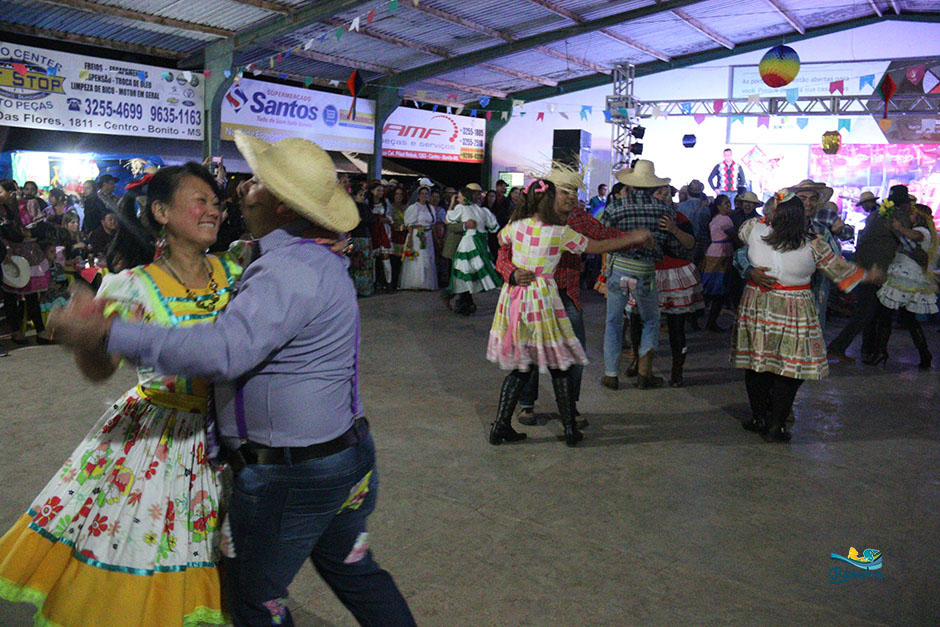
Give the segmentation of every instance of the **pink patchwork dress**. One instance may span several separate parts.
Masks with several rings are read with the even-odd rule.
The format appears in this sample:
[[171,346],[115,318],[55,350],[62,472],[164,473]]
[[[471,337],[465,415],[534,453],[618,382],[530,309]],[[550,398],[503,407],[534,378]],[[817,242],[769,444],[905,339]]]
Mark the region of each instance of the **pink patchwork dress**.
[[510,244],[512,251],[512,261],[515,266],[534,272],[536,276],[535,282],[526,287],[503,284],[488,341],[487,359],[499,365],[501,369],[527,371],[533,366],[544,372],[550,369],[565,370],[575,364],[586,364],[588,360],[568,318],[554,279],[554,272],[563,251],[578,255],[584,252],[590,240],[569,227],[545,224],[532,218],[509,223],[499,234],[500,244]]

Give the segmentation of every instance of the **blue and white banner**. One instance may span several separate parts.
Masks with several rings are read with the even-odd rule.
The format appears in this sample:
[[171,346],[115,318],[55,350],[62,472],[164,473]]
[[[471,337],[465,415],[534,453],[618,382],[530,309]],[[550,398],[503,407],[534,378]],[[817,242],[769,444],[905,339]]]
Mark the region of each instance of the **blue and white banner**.
[[141,137],[158,137],[193,140],[203,140],[204,79],[202,74],[84,56],[0,42],[0,124],[9,126]]

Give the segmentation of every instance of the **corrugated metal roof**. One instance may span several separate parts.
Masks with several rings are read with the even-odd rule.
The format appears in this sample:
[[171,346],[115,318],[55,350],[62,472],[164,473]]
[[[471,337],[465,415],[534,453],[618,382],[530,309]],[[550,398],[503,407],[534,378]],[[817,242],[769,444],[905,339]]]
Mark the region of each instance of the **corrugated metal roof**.
[[[344,82],[353,67],[360,67],[366,80],[419,67],[448,58],[504,45],[503,35],[515,39],[571,27],[574,21],[532,0],[423,0],[418,4],[401,0],[394,12],[386,0],[371,0],[358,3],[354,8],[236,53],[236,65],[247,65],[315,40],[309,52],[289,55],[276,64],[272,71]],[[407,86],[410,92],[422,88],[440,99],[453,92],[469,102],[478,97],[469,88],[511,93],[538,85],[532,75],[558,82],[595,73],[577,60],[607,68],[620,61],[644,63],[664,55],[673,58],[722,48],[717,42],[670,11],[608,27],[608,31],[631,40],[647,52],[596,31],[545,44],[556,56],[534,49],[510,53],[459,70],[443,73],[436,78],[459,85],[447,88],[423,81]],[[102,11],[84,11],[41,0],[0,0],[0,29],[2,22],[112,41],[116,47],[129,43],[187,55],[220,38],[206,29],[245,33],[280,14],[240,0],[92,0]],[[795,32],[792,26],[770,0],[701,0],[682,9],[691,18],[734,44]],[[822,3],[817,0],[778,0],[808,29],[874,15],[870,2],[844,0],[841,4]],[[551,0],[555,6],[574,15],[574,20],[591,20],[657,4],[655,0]],[[940,12],[940,2],[933,0],[896,0],[903,13]],[[184,22],[170,26],[107,13],[114,8]],[[272,0],[273,7],[288,11],[319,5],[311,0]],[[348,32],[348,25],[359,16],[361,32]],[[883,0],[877,0],[886,17],[893,15],[891,7]],[[366,24],[368,11],[375,10],[373,24]]]

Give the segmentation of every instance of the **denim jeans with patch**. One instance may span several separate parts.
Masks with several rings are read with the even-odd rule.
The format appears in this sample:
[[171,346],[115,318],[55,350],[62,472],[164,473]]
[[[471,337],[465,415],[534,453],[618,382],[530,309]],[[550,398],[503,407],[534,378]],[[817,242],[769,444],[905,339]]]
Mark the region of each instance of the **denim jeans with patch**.
[[293,620],[285,602],[289,585],[306,559],[310,558],[317,571],[361,625],[415,625],[412,615],[390,574],[378,567],[368,547],[366,521],[376,506],[378,485],[374,444],[370,435],[365,433],[358,444],[336,454],[291,465],[247,465],[235,477],[229,515],[236,557],[225,561],[227,601],[235,627],[271,625],[293,626]]
[[619,372],[619,362],[623,347],[623,330],[624,312],[630,296],[630,290],[621,287],[621,278],[631,278],[636,280],[636,287],[633,294],[643,325],[639,353],[641,357],[657,347],[659,334],[659,311],[657,287],[654,274],[643,276],[630,274],[614,268],[607,282],[607,296],[606,325],[604,343],[604,376],[617,377]]

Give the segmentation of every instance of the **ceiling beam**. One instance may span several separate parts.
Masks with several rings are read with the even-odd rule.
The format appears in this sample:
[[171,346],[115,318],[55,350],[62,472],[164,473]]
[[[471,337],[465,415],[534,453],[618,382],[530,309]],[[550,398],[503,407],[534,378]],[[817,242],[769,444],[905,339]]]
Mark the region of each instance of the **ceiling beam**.
[[697,19],[692,17],[687,13],[680,9],[672,10],[673,14],[692,28],[697,31],[728,49],[733,49],[735,44],[712,29]]
[[402,6],[417,10],[436,17],[443,20],[489,36],[496,39],[501,39],[508,42],[514,39],[506,33],[479,23],[475,21],[461,17],[449,12],[422,4],[413,5],[405,2]]
[[448,80],[437,78],[428,78],[424,82],[438,86],[450,88],[470,93],[486,96],[501,98],[507,98],[508,92],[482,87],[471,86]]
[[292,13],[294,7],[267,0],[232,0],[238,3],[252,6],[284,15],[288,15]]
[[883,15],[882,11],[878,5],[875,0],[868,0],[868,1],[872,8],[874,10],[878,17],[883,17]]
[[784,18],[794,29],[801,34],[805,33],[805,27],[795,15],[785,6],[781,0],[767,0]]
[[612,70],[601,65],[582,58],[576,57],[571,55],[546,46],[541,46],[536,48],[537,51],[581,66],[585,68],[590,69],[596,72],[610,74]]
[[554,80],[541,76],[532,75],[509,68],[504,67],[493,63],[484,63],[480,66],[496,72],[503,73],[520,79],[541,84],[547,86],[552,87],[557,86],[558,82]]
[[44,3],[90,13],[118,17],[148,24],[152,24],[194,32],[198,32],[219,37],[229,37],[234,35],[234,31],[151,14],[115,6],[101,4],[85,0],[39,0]]
[[665,62],[669,62],[672,58],[666,54],[627,37],[622,35],[611,29],[603,29],[598,32],[607,37],[623,43],[644,53],[647,55]]
[[632,20],[647,17],[698,3],[701,0],[665,0],[659,3],[629,10],[576,24],[563,28],[525,37],[408,70],[387,79],[388,84],[398,86],[420,81],[426,78],[454,71],[541,46],[623,23]]
[[891,6],[895,12],[895,14],[900,15],[901,12],[898,4],[896,0],[889,0],[889,2]]
[[163,57],[169,59],[178,59],[184,57],[185,53],[149,46],[127,43],[115,40],[77,34],[51,29],[31,26],[4,21],[0,21],[0,31],[16,32],[21,34],[56,40],[90,45],[104,48],[157,57]]
[[[905,14],[898,17],[892,16],[878,17],[873,15],[866,17],[849,20],[821,27],[807,29],[805,34],[794,34],[778,35],[738,44],[734,51],[724,48],[718,48],[674,58],[668,63],[657,61],[637,65],[635,68],[637,77],[650,75],[674,69],[680,69],[704,63],[723,59],[739,54],[763,50],[777,45],[786,44],[835,33],[886,21],[907,21],[940,23],[940,14]],[[534,101],[610,84],[612,80],[610,75],[594,74],[561,82],[556,88],[541,87],[510,93],[511,98],[527,101]]]
[[238,52],[253,46],[259,46],[284,35],[296,32],[311,24],[355,8],[361,4],[361,0],[320,0],[308,4],[287,15],[279,15],[254,26],[239,31],[235,36],[228,39],[211,43],[201,51],[183,59],[178,66],[184,69],[191,69],[203,67],[207,60]]
[[365,61],[349,59],[345,57],[308,50],[296,50],[292,54],[296,56],[343,67],[368,71],[383,74],[391,75],[395,73],[394,69],[386,67]]
[[[629,46],[655,58],[665,61],[669,61],[670,57],[661,52],[637,42],[614,31],[609,29],[601,29],[599,32],[609,38]],[[578,24],[582,24],[587,21],[582,17],[565,8],[558,5],[548,0],[528,0],[534,3],[557,15],[561,16]]]

